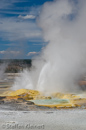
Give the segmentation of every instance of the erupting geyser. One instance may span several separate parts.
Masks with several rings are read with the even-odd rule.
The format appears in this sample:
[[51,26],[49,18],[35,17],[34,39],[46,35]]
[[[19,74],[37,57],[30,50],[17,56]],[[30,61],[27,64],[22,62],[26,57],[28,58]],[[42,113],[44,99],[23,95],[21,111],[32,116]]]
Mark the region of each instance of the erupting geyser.
[[[20,80],[17,77],[13,86],[13,89],[19,89],[20,87],[25,88],[32,89],[36,89],[40,91],[46,92],[68,92],[75,93],[79,91],[80,91],[80,86],[79,88],[78,82],[81,78],[86,72],[86,12],[86,0],[79,0],[76,2],[74,2],[70,0],[55,0],[52,2],[48,2],[43,5],[40,15],[37,21],[40,28],[42,28],[43,32],[43,36],[45,41],[49,43],[48,44],[42,51],[40,58],[42,60],[33,60],[32,65],[35,66],[35,71],[33,68],[29,71],[23,71],[23,75],[21,75]],[[22,84],[23,86],[20,85]]]

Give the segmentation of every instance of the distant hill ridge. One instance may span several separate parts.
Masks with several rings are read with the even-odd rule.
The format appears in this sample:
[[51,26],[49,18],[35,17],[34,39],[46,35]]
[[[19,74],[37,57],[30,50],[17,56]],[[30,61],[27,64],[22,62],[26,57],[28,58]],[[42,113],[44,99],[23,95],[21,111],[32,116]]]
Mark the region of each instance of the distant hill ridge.
[[5,71],[7,73],[18,73],[18,72],[23,70],[25,68],[30,68],[32,65],[32,60],[30,59],[0,59],[0,64],[7,63],[5,64],[9,64],[8,65]]

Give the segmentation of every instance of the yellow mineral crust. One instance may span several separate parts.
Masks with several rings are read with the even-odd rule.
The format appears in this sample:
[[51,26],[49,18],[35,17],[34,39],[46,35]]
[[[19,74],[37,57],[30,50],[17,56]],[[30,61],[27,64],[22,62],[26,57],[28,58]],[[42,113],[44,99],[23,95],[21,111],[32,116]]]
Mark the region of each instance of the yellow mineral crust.
[[1,94],[0,97],[1,95],[8,96],[14,96],[26,94],[33,95],[35,96],[41,94],[39,92],[35,90],[23,89],[18,89],[20,90],[12,91],[7,91]]
[[80,96],[73,94],[68,94],[58,93],[54,93],[53,92],[52,97],[56,98],[65,99],[73,99],[80,98]]
[[36,100],[47,99],[51,100],[52,98],[63,99],[69,99],[69,102],[68,103],[54,104],[35,104],[39,106],[44,106],[53,108],[54,107],[59,108],[63,107],[61,108],[70,108],[80,106],[84,104],[86,104],[86,98],[80,98],[80,96],[74,94],[70,94],[56,93],[50,94],[52,95],[48,97],[43,95],[41,92],[35,90],[23,89],[18,89],[20,90],[13,91],[9,90],[11,91],[7,91],[1,94],[0,95],[1,97],[5,96],[7,100],[8,99],[15,99],[22,98],[26,100]]
[[34,104],[38,106],[43,106],[53,108],[72,108],[77,106],[71,103],[64,103],[66,104],[62,103],[64,104],[58,104],[48,105],[50,104],[46,105],[40,104],[41,105],[38,104]]
[[86,105],[86,98],[78,98],[80,99],[76,99],[70,100],[71,103],[79,106]]
[[35,90],[22,89],[21,89],[14,91],[9,94],[9,96],[13,96],[25,94],[28,93],[26,94],[37,96],[35,95],[39,95],[39,92]]
[[41,94],[39,92],[35,90],[23,89],[18,89],[20,90],[13,91],[9,91],[5,92],[0,95],[1,96],[3,97],[4,95],[7,99],[11,99],[22,98],[26,100],[29,100],[34,99],[39,95]]
[[80,98],[80,96],[72,94],[68,94],[58,93],[54,93],[50,95],[52,96],[48,96],[48,97],[43,95],[42,93],[36,90],[22,89],[18,89],[20,90],[13,91],[9,90],[11,91],[7,91],[1,94],[0,95],[1,96],[16,96],[20,95],[18,96],[26,94],[29,96],[31,96],[35,99],[50,99],[51,97],[55,98],[64,99],[73,99]]

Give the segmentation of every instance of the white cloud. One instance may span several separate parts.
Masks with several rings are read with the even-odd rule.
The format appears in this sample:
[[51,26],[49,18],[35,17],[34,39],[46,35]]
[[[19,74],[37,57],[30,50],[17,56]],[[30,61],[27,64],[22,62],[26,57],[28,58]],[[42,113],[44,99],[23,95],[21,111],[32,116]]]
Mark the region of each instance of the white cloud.
[[0,9],[6,9],[13,8],[14,10],[15,5],[13,4],[17,3],[26,2],[30,2],[27,0],[0,0]]
[[13,42],[17,40],[21,41],[19,40],[23,39],[27,40],[27,39],[29,40],[38,38],[38,39],[42,37],[41,31],[37,26],[35,22],[29,21],[18,21],[18,18],[13,18],[13,17],[11,18],[1,18],[1,22],[4,24],[0,24],[0,37],[4,39],[4,40],[8,40]]
[[36,17],[37,16],[31,15],[24,15],[26,16],[19,15],[18,18],[27,19],[35,19]]
[[0,54],[5,54],[5,51],[3,49],[1,52],[0,50]]
[[[2,38],[4,40],[8,40],[12,42],[19,41],[21,40],[22,42],[22,39],[27,40],[37,39],[41,39],[42,36],[41,31],[37,25],[35,21],[27,21],[27,19],[35,19],[38,14],[38,13],[40,9],[40,7],[28,7],[28,9],[26,12],[25,7],[20,7],[15,5],[15,3],[25,2],[29,2],[29,0],[0,0],[0,10],[1,14],[0,21],[0,38]],[[18,14],[18,16],[14,17],[6,17],[2,15],[4,14]],[[24,10],[23,12],[20,10]],[[31,15],[32,14],[34,15]]]
[[20,54],[20,51],[8,51],[2,50],[1,52],[0,50],[0,54],[17,54],[15,55]]
[[39,52],[30,52],[26,55],[28,56],[35,55],[39,54]]
[[[25,15],[28,17],[27,13],[32,14],[34,14],[34,16],[37,16],[41,7],[42,6],[33,7],[29,6],[26,11],[25,5],[24,7],[23,4],[24,3],[26,3],[27,4],[28,2],[28,6],[30,1],[28,0],[0,0],[0,12],[1,14],[0,15],[5,14],[19,14],[17,15],[21,14],[22,15],[20,16]],[[22,3],[21,5],[20,7],[20,3]],[[31,16],[30,16],[31,18],[33,17]]]

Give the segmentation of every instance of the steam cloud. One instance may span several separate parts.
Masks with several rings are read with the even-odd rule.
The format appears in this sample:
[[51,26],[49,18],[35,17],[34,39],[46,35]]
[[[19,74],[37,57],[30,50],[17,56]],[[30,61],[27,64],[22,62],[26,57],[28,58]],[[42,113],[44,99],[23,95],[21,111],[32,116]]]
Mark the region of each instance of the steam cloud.
[[[48,2],[44,4],[42,10],[38,19],[38,24],[43,31],[43,35],[44,39],[48,44],[43,50],[40,57],[41,61],[36,58],[33,62],[33,66],[35,66],[34,70],[32,66],[32,70],[27,73],[27,78],[28,77],[27,81],[31,79],[31,81],[28,85],[28,90],[30,87],[32,83],[33,89],[36,89],[45,92],[78,92],[80,89],[78,85],[78,82],[81,78],[83,76],[86,74],[86,12],[86,0],[78,0],[78,2],[74,2],[73,0],[55,0],[52,2]],[[13,89],[15,89],[15,83],[18,89],[20,85],[19,86],[18,78],[17,78],[14,84]],[[26,84],[27,83],[23,84],[23,88],[26,88]],[[26,75],[26,73],[24,70],[23,76]],[[23,83],[24,81],[24,76],[23,81],[20,79]]]

